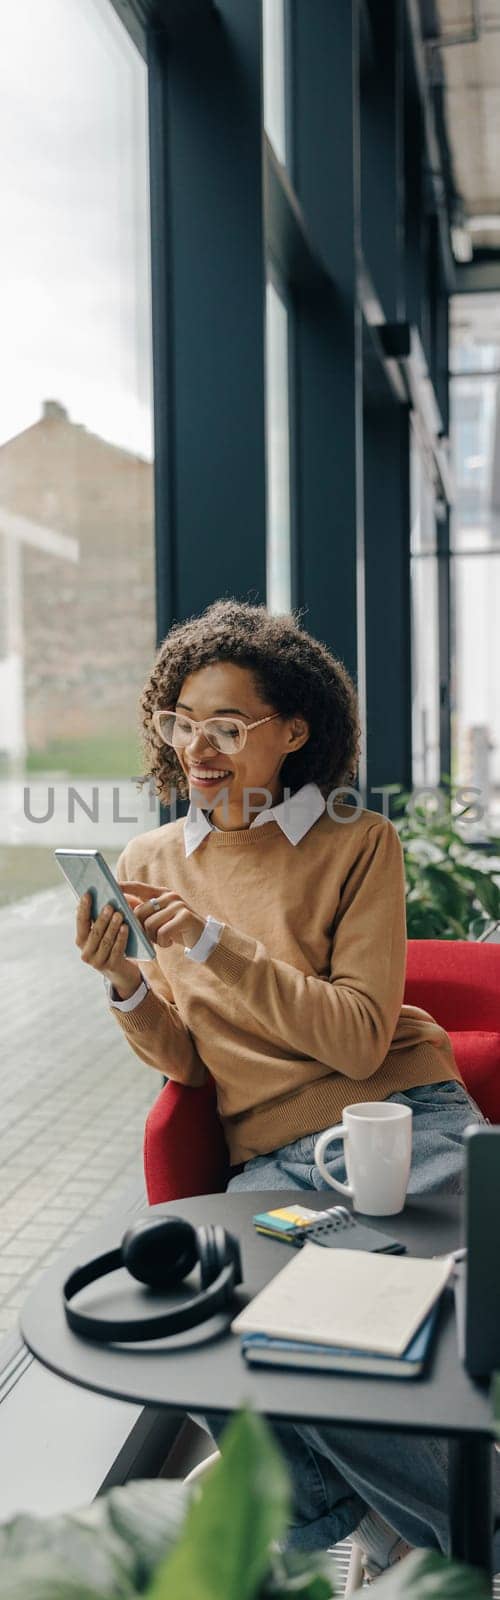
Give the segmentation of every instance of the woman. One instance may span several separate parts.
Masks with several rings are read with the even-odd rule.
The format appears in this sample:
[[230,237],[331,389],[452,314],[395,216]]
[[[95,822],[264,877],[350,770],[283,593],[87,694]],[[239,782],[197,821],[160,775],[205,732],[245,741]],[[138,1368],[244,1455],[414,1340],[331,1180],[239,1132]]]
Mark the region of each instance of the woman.
[[[158,952],[145,980],[138,963],[126,957],[120,917],[100,916],[92,927],[85,898],[79,904],[77,937],[82,959],[104,975],[113,1014],[136,1056],[170,1078],[196,1087],[212,1074],[232,1168],[228,1189],[323,1188],[313,1152],[318,1132],[340,1120],[346,1103],[389,1098],[413,1107],[413,1151],[409,1193],[459,1192],[462,1184],[462,1133],[467,1124],[484,1120],[464,1088],[446,1032],[421,1008],[403,1004],[406,962],[405,880],[402,846],[393,824],[378,813],[338,798],[357,775],[360,730],[355,687],[343,665],[291,615],[272,616],[265,608],[226,598],[168,632],[140,700],[148,773],[166,804],[174,787],[191,801],[188,816],[138,836],[121,853],[115,873]],[[367,1551],[367,1564],[373,1575],[407,1544],[448,1546],[445,1453],[436,1440],[415,1442],[325,1428],[275,1427],[298,1487],[293,1543],[311,1548],[333,1544],[354,1530]],[[328,1164],[333,1175],[345,1178],[342,1152],[335,1149]],[[217,1437],[226,1419],[212,1417],[209,1424]]]

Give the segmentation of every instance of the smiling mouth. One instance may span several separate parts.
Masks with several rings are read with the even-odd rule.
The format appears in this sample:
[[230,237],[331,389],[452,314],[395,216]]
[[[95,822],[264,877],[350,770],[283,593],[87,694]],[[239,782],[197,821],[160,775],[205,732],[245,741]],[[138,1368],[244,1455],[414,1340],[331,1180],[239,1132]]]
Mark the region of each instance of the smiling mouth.
[[220,783],[233,774],[229,770],[223,771],[202,770],[198,772],[190,768],[188,774],[193,782],[202,784],[209,783]]

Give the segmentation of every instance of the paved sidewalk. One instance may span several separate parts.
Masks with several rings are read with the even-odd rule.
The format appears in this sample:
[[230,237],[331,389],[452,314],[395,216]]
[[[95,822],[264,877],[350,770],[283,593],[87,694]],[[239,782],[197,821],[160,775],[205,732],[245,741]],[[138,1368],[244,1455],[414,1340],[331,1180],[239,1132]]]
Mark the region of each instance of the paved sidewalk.
[[0,996],[2,1019],[2,1047],[0,1065],[0,1336],[14,1326],[25,1296],[42,1271],[72,1241],[92,1230],[133,1180],[143,1184],[142,1147],[144,1124],[148,1109],[162,1087],[162,1076],[139,1061],[125,1041],[109,1010],[102,979],[83,964],[75,944],[75,910],[64,885],[0,909]]

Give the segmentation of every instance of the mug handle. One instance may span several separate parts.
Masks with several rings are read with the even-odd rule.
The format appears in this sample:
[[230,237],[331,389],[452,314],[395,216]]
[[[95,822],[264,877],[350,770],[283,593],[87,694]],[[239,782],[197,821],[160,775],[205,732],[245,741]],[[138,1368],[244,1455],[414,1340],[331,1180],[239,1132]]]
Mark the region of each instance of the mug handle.
[[346,1128],[342,1123],[324,1131],[318,1139],[315,1145],[315,1162],[325,1181],[345,1196],[354,1197],[353,1187],[348,1183],[343,1183],[333,1177],[327,1170],[323,1159],[325,1150],[330,1142],[336,1138],[344,1138],[347,1132]]

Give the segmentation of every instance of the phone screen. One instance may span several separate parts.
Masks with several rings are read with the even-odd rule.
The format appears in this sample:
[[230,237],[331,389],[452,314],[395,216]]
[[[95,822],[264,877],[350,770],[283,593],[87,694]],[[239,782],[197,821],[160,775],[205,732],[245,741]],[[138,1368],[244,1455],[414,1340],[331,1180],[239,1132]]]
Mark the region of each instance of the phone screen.
[[117,909],[121,910],[129,929],[125,952],[130,959],[157,960],[156,951],[130,907],[107,862],[98,850],[88,849],[60,849],[54,851],[55,858],[78,900],[88,890],[92,896],[92,920],[94,921],[107,903]]

